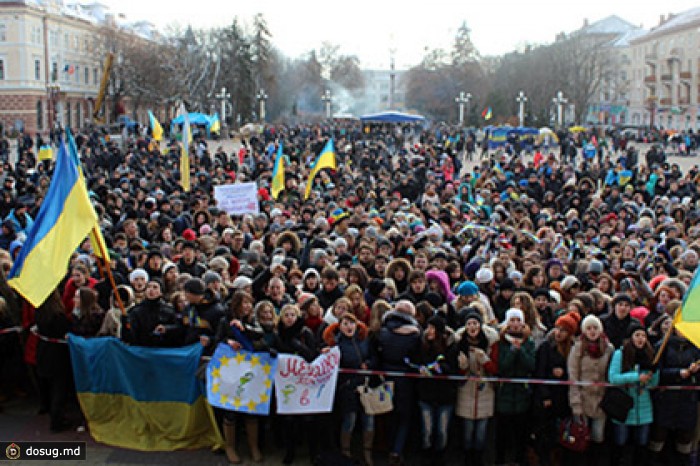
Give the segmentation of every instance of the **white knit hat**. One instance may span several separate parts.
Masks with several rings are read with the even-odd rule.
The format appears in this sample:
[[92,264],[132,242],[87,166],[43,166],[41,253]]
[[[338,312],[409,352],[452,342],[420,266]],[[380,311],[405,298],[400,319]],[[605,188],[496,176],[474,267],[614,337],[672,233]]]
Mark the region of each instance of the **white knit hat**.
[[603,326],[601,320],[597,316],[593,314],[588,314],[583,320],[581,324],[581,328],[583,332],[589,326],[595,326],[598,330],[603,331]]
[[525,323],[524,322],[524,314],[522,310],[518,308],[511,308],[509,309],[508,309],[505,315],[505,321],[506,325],[512,318],[519,318],[521,322]]

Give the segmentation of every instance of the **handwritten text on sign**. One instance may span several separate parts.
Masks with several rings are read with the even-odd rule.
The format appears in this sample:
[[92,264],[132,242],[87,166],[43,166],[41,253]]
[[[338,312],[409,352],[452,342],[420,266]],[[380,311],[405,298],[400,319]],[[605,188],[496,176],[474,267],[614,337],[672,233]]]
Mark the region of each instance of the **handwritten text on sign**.
[[257,185],[253,182],[248,183],[239,183],[214,186],[214,196],[217,202],[218,208],[231,215],[255,214],[259,213],[259,204],[257,196]]
[[296,414],[329,412],[332,410],[340,359],[340,352],[337,347],[318,357],[311,363],[306,362],[303,358],[294,355],[280,354],[278,358],[278,364],[275,379],[277,406],[277,412],[281,414]]

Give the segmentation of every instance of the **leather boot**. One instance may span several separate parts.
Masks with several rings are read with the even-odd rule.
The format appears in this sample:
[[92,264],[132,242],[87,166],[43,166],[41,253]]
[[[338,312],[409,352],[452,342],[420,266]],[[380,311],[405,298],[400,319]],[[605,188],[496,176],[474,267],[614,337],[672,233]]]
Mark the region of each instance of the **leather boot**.
[[245,421],[246,430],[248,443],[252,458],[254,463],[259,463],[263,461],[263,456],[259,448],[259,423],[258,419],[254,418],[247,418]]
[[241,464],[242,462],[237,453],[236,450],[235,424],[230,424],[224,423],[223,427],[225,442],[225,452],[229,463],[234,464]]
[[374,431],[369,431],[367,432],[363,432],[363,458],[365,466],[373,466],[373,461],[372,456],[374,436]]
[[352,432],[342,432],[341,430],[340,436],[341,454],[346,457],[351,458],[351,452]]

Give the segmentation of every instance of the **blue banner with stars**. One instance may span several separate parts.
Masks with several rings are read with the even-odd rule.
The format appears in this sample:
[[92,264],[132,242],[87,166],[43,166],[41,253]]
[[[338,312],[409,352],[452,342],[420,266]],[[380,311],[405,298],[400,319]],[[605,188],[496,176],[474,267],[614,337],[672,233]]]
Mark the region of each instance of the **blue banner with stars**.
[[273,381],[277,366],[277,360],[266,353],[255,353],[243,350],[234,350],[227,344],[221,343],[217,348],[207,368],[207,399],[210,404],[223,409],[250,414],[263,415],[269,415]]

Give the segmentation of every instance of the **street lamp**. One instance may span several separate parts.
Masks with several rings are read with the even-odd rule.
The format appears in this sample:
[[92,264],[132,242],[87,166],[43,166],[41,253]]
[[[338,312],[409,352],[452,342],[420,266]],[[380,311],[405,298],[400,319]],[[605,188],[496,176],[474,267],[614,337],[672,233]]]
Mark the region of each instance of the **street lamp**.
[[562,106],[567,103],[568,103],[568,99],[564,98],[562,91],[558,91],[556,97],[551,100],[557,107],[557,122],[559,127],[562,127],[562,121],[563,111]]
[[[226,121],[226,100],[231,97],[230,93],[227,93],[225,87],[222,87],[220,93],[214,96],[216,98],[221,100],[221,125],[225,127]],[[223,134],[223,132],[220,133]]]
[[524,126],[524,106],[528,99],[525,95],[523,91],[520,91],[516,99],[519,105],[519,126],[522,127]]
[[46,86],[48,96],[48,100],[49,132],[50,132],[54,129],[54,125],[56,121],[56,117],[57,113],[56,108],[56,102],[57,98],[60,93],[60,85],[56,83],[48,84]]
[[459,104],[459,122],[460,126],[463,126],[464,118],[464,105],[467,104],[467,114],[469,115],[470,111],[469,110],[469,106],[472,95],[463,91],[461,91],[459,96],[455,98],[455,102]]
[[259,120],[262,122],[266,121],[265,120],[265,102],[269,96],[265,93],[264,89],[260,89],[256,97],[259,100],[260,104],[260,111]]
[[327,88],[321,98],[321,100],[325,103],[326,113],[326,118],[330,120],[331,118],[331,114],[332,98],[331,91]]

